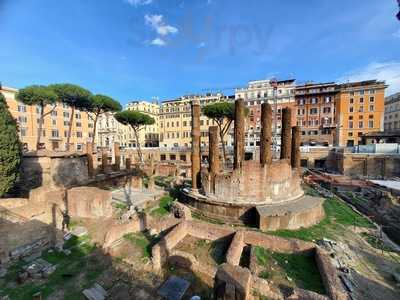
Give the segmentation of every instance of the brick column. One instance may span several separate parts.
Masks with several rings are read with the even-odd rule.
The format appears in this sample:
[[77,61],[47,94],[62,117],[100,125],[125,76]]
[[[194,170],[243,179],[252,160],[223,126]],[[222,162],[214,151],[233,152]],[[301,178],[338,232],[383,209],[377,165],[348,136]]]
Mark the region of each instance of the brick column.
[[115,166],[115,170],[120,170],[121,157],[120,154],[120,144],[116,142],[114,144],[114,150]]
[[88,142],[86,148],[88,164],[88,173],[89,177],[93,177],[94,173],[93,158],[93,144],[90,142]]
[[107,147],[102,147],[101,150],[102,164],[102,168],[103,172],[106,172],[108,167],[108,151]]
[[272,160],[272,152],[271,148],[272,140],[272,110],[271,105],[267,103],[263,103],[261,106],[261,126],[260,149],[260,163],[263,165],[267,164],[267,165],[271,164]]
[[201,153],[200,144],[201,140],[200,129],[200,102],[197,100],[193,100],[192,103],[192,138],[191,161],[192,185],[192,189],[196,189],[200,188],[200,180],[201,158]]
[[244,132],[245,119],[244,114],[245,107],[244,106],[244,99],[239,99],[235,101],[235,106],[234,141],[234,169],[239,169],[242,167],[242,163],[244,159],[244,143],[245,139]]
[[291,148],[291,164],[292,168],[297,169],[301,168],[300,167],[300,156],[301,158],[300,149],[300,139],[301,141],[300,132],[300,128],[299,126],[295,126],[293,127],[292,128],[292,141]]
[[289,159],[290,161],[291,153],[291,112],[290,108],[286,108],[282,109],[282,114],[281,145],[281,153],[280,158],[283,159]]

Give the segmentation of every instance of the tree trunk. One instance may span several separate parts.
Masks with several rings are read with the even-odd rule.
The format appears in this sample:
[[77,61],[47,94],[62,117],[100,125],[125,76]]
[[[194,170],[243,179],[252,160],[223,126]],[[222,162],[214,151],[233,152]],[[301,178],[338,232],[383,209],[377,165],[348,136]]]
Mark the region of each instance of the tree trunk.
[[69,126],[67,138],[66,151],[69,151],[70,149],[70,142],[72,127],[73,119],[74,117],[75,107],[72,106],[71,114],[69,124]]
[[[100,113],[96,113],[95,115],[94,124],[93,132],[92,143],[94,145],[95,139],[96,130],[97,126],[97,122],[99,114]],[[96,148],[95,147],[95,146],[92,147]]]
[[39,146],[41,138],[41,134],[43,126],[44,118],[44,106],[42,102],[40,105],[40,108],[41,110],[40,115],[38,129],[38,135],[36,145],[36,151],[39,150]]
[[140,143],[138,133],[138,129],[133,127],[134,132],[136,140],[137,151],[139,156],[140,162],[143,163],[143,157],[142,155]]
[[222,125],[219,125],[219,129],[220,139],[222,144],[223,158],[223,164],[225,168],[225,164],[227,160],[226,150],[224,141],[224,137],[223,130],[221,126]]

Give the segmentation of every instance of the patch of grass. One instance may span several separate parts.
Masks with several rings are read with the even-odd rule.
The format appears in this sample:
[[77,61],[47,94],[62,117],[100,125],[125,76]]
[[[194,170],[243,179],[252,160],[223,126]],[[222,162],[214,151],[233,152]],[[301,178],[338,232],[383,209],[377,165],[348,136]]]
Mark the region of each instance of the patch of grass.
[[131,233],[124,235],[124,239],[125,239],[132,243],[141,249],[143,259],[144,258],[150,258],[151,256],[151,252],[152,240],[147,236],[142,233]]
[[374,228],[374,225],[366,218],[352,210],[347,204],[335,198],[327,198],[323,204],[326,216],[321,222],[313,226],[296,230],[278,230],[273,232],[269,232],[270,234],[288,238],[296,238],[307,241],[318,240],[327,237],[325,238],[335,239],[335,236],[341,235],[347,229],[345,227],[354,226],[370,228]]
[[117,209],[124,210],[128,209],[128,205],[126,203],[114,202],[113,201],[113,205],[112,203],[113,207],[115,207]]
[[199,220],[210,223],[220,225],[226,224],[221,220],[210,218],[201,214],[196,212],[192,212],[192,217]]
[[382,240],[378,237],[374,235],[364,232],[360,234],[370,245],[376,249],[381,250],[388,251],[392,251],[392,248],[388,246],[386,246]]
[[[309,290],[322,294],[326,293],[317,267],[313,256],[300,254],[290,254],[274,252],[258,246],[254,248],[254,249],[258,265],[265,267],[277,263],[287,276],[291,278],[297,286]],[[266,279],[273,277],[271,273],[276,271],[263,270],[259,273],[259,277]]]
[[158,208],[151,210],[150,215],[155,216],[162,217],[169,214],[170,212],[170,208],[174,200],[171,196],[164,196],[160,199]]

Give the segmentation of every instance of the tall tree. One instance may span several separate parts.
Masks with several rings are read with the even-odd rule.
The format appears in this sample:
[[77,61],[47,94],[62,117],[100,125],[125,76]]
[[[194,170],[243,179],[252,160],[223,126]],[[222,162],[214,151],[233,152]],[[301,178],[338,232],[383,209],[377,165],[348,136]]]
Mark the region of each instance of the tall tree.
[[22,150],[17,131],[17,125],[15,120],[10,113],[4,96],[0,92],[0,197],[7,193],[14,185],[18,178],[20,165],[22,157]]
[[[223,154],[223,158],[224,162],[227,160],[226,147],[225,148],[224,138],[234,120],[235,116],[235,102],[219,102],[210,104],[203,107],[203,114],[216,122],[219,128],[219,133],[222,146]],[[249,113],[249,108],[245,108],[245,113],[246,117]]]
[[129,125],[133,129],[135,136],[138,155],[140,159],[141,162],[143,162],[143,156],[141,150],[140,142],[139,137],[139,131],[146,127],[145,126],[154,124],[155,122],[154,118],[153,118],[146,114],[141,112],[135,111],[126,110],[121,112],[117,112],[114,116],[117,121],[125,125]]
[[[52,113],[56,107],[57,96],[53,90],[45,86],[37,85],[33,85],[22,89],[20,89],[16,95],[16,99],[28,105],[37,105],[40,109],[40,115],[37,135],[36,150],[39,149],[40,141],[42,134],[42,130],[45,116],[46,116]],[[52,105],[52,107],[49,111],[45,112],[45,107],[48,105]]]
[[70,149],[70,142],[72,127],[75,111],[76,109],[84,111],[88,111],[91,107],[90,100],[91,92],[77,85],[71,84],[53,84],[49,86],[58,96],[58,100],[70,106],[71,108],[71,114],[69,122],[69,126],[67,138],[66,149],[68,152]]
[[235,111],[235,104],[232,102],[219,102],[210,104],[203,107],[203,113],[209,118],[215,121],[219,128],[219,133],[222,146],[224,163],[227,158],[225,145],[224,138],[230,127],[230,126],[234,119]]
[[90,114],[89,113],[90,118],[94,121],[94,127],[93,131],[92,144],[93,142],[94,144],[97,125],[97,121],[99,116],[100,115],[107,112],[117,112],[122,110],[122,107],[120,103],[110,97],[104,95],[96,94],[98,95],[94,95],[89,98],[90,102],[90,107],[89,112],[93,113],[94,117]]

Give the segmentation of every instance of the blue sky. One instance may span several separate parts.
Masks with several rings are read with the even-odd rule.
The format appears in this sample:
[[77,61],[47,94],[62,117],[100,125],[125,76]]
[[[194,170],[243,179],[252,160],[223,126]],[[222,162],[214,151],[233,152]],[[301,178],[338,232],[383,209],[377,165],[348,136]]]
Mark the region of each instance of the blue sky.
[[227,94],[232,93],[232,88],[245,85],[249,80],[269,78],[273,76],[283,79],[293,77],[300,81],[341,81],[378,78],[386,80],[391,85],[387,94],[400,91],[400,22],[395,18],[398,8],[396,0],[246,0],[55,0],[0,0],[0,80],[4,85],[20,88],[30,84],[46,84],[58,82],[69,82],[78,84],[94,92],[110,95],[124,104],[133,99],[151,99],[158,96],[160,100],[171,99],[186,94],[221,90]]

